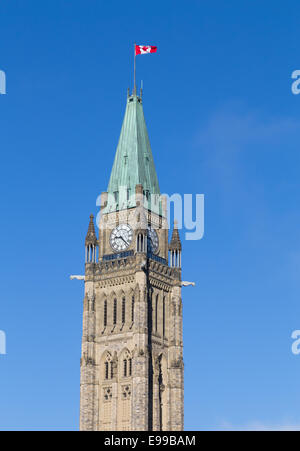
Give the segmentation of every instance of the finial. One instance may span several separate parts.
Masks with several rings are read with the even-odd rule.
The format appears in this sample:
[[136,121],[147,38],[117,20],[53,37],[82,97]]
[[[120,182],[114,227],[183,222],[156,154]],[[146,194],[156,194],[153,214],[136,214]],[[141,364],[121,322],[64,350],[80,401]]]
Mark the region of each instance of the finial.
[[85,244],[88,245],[90,244],[95,245],[97,244],[97,239],[95,231],[94,223],[93,218],[94,220],[94,216],[92,213],[90,216],[90,220],[86,237]]
[[130,96],[130,89],[128,86],[127,91],[127,98],[131,97]]
[[174,223],[174,225],[171,240],[169,246],[169,250],[181,250],[181,243],[178,228],[178,222],[175,218]]

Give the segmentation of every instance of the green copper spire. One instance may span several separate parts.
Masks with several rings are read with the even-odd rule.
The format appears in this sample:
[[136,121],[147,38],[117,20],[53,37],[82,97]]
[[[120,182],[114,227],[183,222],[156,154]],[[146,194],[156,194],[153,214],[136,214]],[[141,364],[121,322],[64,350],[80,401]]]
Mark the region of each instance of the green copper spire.
[[158,199],[160,192],[146,125],[144,117],[142,102],[142,98],[134,94],[127,97],[127,102],[125,114],[112,170],[108,187],[108,202],[106,207],[103,212],[108,213],[112,211],[127,209],[136,206],[135,199],[135,193],[136,185],[142,185],[145,197],[145,207],[158,213],[161,211],[160,203]]

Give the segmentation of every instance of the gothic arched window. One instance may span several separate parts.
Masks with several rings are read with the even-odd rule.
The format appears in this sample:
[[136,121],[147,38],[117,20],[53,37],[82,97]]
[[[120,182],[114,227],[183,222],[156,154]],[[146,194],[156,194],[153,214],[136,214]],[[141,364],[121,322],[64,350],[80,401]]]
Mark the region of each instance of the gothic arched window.
[[113,364],[112,357],[110,353],[107,353],[104,364],[104,377],[106,380],[111,379],[114,377]]
[[139,233],[137,236],[137,251],[140,252],[144,252],[146,251],[146,247],[147,239],[143,237],[145,236],[143,234]]
[[130,352],[127,349],[123,357],[123,377],[130,377],[132,374],[132,360]]

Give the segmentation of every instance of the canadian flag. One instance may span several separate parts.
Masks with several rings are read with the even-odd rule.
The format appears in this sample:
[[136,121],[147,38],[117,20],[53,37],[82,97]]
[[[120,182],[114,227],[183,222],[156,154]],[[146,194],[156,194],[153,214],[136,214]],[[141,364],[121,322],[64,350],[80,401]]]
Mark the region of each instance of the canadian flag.
[[156,46],[142,45],[135,45],[135,55],[142,54],[153,53],[157,52],[157,48]]

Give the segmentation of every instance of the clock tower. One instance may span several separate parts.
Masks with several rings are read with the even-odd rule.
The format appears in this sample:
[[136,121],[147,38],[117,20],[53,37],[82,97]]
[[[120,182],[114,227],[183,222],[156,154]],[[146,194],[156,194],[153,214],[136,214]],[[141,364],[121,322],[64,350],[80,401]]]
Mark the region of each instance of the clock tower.
[[80,400],[80,430],[174,431],[183,429],[183,361],[181,281],[181,244],[178,230],[175,224],[170,243],[168,237],[166,200],[161,196],[143,112],[142,95],[137,96],[135,90],[131,96],[128,92],[125,114],[107,191],[102,193],[98,237],[95,231],[94,220],[91,216],[85,243],[85,293],[83,307],[83,322]]

